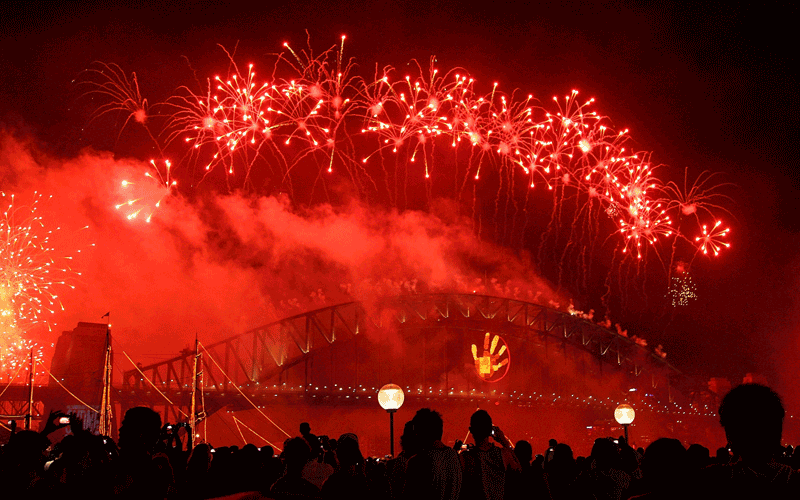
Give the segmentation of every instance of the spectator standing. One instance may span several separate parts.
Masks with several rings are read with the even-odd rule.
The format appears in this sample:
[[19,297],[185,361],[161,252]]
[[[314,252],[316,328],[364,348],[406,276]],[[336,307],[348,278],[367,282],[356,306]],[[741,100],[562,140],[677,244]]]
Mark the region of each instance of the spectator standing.
[[590,469],[580,474],[577,480],[576,488],[582,498],[593,498],[599,500],[621,500],[631,485],[631,476],[622,470],[620,452],[616,444],[608,438],[600,438],[595,441],[591,454],[592,463]]
[[302,473],[302,477],[315,485],[321,489],[326,480],[334,473],[334,467],[321,461],[322,447],[312,448],[311,449],[311,457],[304,467]]
[[645,493],[632,498],[640,500],[665,500],[685,497],[687,471],[686,456],[686,450],[678,439],[660,438],[649,445],[644,455],[642,465]]
[[299,428],[301,435],[308,445],[311,451],[312,456],[317,456],[321,450],[321,445],[319,439],[316,435],[312,434],[310,430],[310,424],[306,422],[301,423]]
[[299,437],[287,440],[284,446],[283,454],[286,465],[286,473],[270,487],[270,496],[276,500],[315,500],[320,498],[320,490],[313,484],[302,478],[302,471],[311,454],[310,448],[304,439]]
[[346,433],[339,438],[337,448],[337,455],[339,467],[325,482],[322,489],[322,496],[327,499],[362,498],[378,498],[371,490],[366,476],[364,458],[360,450],[357,436],[352,433]]
[[[505,497],[506,500],[527,499],[546,499],[550,497],[544,477],[544,472],[541,465],[541,460],[534,465],[530,464],[533,457],[532,447],[528,441],[519,440],[514,447],[514,452],[520,464],[521,469],[519,471],[511,470],[507,473]],[[536,457],[542,457],[540,454]]]
[[[463,486],[461,499],[471,499],[504,500],[506,475],[509,470],[520,471],[521,467],[515,454],[511,443],[499,427],[493,426],[491,416],[484,410],[477,410],[470,419],[470,431],[475,441],[475,446],[461,454],[462,468],[465,480]],[[491,440],[498,442],[502,447],[496,446]]]
[[166,498],[174,487],[174,474],[168,458],[165,454],[157,451],[161,436],[161,416],[148,407],[134,407],[126,412],[119,431],[119,453],[114,490],[117,498]]
[[768,387],[757,384],[743,384],[731,390],[723,399],[719,409],[720,423],[724,429],[730,447],[734,455],[739,457],[728,464],[714,464],[701,471],[699,475],[701,487],[697,492],[698,498],[797,498],[800,493],[800,473],[789,466],[780,464],[776,459],[781,449],[782,428],[785,411],[779,396]]
[[403,432],[400,438],[400,442],[401,452],[387,463],[387,469],[388,477],[391,493],[393,499],[398,499],[402,497],[407,470],[408,463],[411,457],[417,453],[418,449],[414,432],[413,419],[405,423]]
[[572,450],[566,443],[559,443],[554,448],[553,457],[551,461],[545,464],[545,478],[553,500],[566,499],[572,499],[574,495],[573,492],[574,483],[577,475],[577,467]]
[[550,462],[553,458],[555,449],[558,443],[556,439],[550,439],[548,443],[548,447],[545,452],[544,457],[544,462],[546,463]]
[[412,421],[413,431],[419,451],[408,462],[403,498],[415,500],[431,499],[442,500],[458,500],[462,486],[462,471],[457,452],[453,449],[443,444],[441,440],[443,433],[443,422],[440,413],[427,408],[423,408],[417,412]]

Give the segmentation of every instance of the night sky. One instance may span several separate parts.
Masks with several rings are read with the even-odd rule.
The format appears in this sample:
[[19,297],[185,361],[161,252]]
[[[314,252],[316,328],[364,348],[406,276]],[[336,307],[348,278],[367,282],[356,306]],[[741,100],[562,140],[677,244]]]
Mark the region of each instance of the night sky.
[[[698,301],[669,315],[629,310],[617,316],[625,328],[663,346],[676,367],[701,378],[724,376],[737,381],[747,372],[761,372],[784,392],[800,371],[797,354],[800,341],[798,232],[800,221],[796,208],[800,188],[797,147],[797,54],[791,50],[798,17],[796,6],[761,3],[732,6],[720,3],[699,7],[684,7],[667,3],[648,6],[618,2],[598,5],[550,3],[527,6],[512,3],[270,2],[257,9],[246,3],[199,5],[168,2],[153,8],[4,3],[0,8],[3,48],[0,58],[0,125],[6,134],[35,139],[38,149],[52,158],[74,158],[84,147],[113,152],[116,158],[149,159],[153,149],[132,126],[117,138],[122,120],[110,116],[90,123],[93,103],[81,97],[73,82],[92,61],[112,62],[137,73],[142,94],[153,102],[165,99],[180,85],[225,71],[226,60],[217,43],[235,51],[242,62],[259,61],[281,50],[284,40],[302,48],[308,31],[312,47],[325,50],[347,34],[346,54],[355,58],[361,75],[371,76],[375,63],[403,68],[412,58],[424,62],[434,55],[441,66],[466,68],[487,91],[495,80],[507,91],[517,88],[546,100],[574,89],[597,99],[596,110],[609,117],[617,128],[629,128],[636,148],[653,152],[654,163],[665,165],[660,176],[680,182],[685,167],[695,174],[705,170],[720,173],[716,182],[733,184],[721,189],[728,197],[731,250],[693,266]],[[14,179],[0,174],[0,188],[13,191]],[[79,312],[86,322],[96,320],[89,316],[102,305]]]

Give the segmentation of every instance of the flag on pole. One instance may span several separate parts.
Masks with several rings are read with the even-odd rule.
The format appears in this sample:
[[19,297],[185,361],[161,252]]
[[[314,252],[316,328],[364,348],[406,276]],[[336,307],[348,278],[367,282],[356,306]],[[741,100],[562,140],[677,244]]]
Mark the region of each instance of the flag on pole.
[[101,319],[108,317],[110,317],[110,311],[108,312],[102,316],[101,315]]

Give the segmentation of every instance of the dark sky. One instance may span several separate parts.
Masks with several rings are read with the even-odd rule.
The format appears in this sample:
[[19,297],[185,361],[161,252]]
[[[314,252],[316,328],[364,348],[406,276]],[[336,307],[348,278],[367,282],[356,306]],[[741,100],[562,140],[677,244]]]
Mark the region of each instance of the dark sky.
[[663,345],[678,368],[703,376],[723,375],[737,380],[747,371],[760,371],[777,384],[785,384],[796,372],[792,354],[798,350],[798,235],[800,219],[796,209],[800,185],[797,148],[798,109],[796,52],[792,50],[798,17],[796,5],[759,2],[732,6],[724,3],[687,7],[664,2],[646,6],[622,2],[606,3],[400,2],[264,2],[264,8],[241,2],[204,4],[164,2],[155,7],[117,5],[113,7],[15,3],[5,2],[0,9],[3,49],[0,55],[0,118],[11,130],[33,133],[52,154],[74,155],[80,147],[113,148],[119,154],[146,154],[130,144],[114,142],[116,136],[87,126],[86,102],[81,105],[72,82],[91,61],[113,62],[140,75],[142,94],[164,100],[176,86],[192,81],[187,59],[202,79],[220,69],[220,44],[251,60],[279,51],[283,40],[302,47],[308,29],[313,47],[326,48],[347,34],[347,54],[354,56],[368,76],[374,63],[401,68],[413,58],[424,61],[434,54],[443,66],[468,68],[479,82],[499,81],[505,89],[519,88],[538,96],[563,95],[573,88],[598,99],[597,110],[620,128],[629,128],[637,148],[653,151],[654,161],[668,165],[680,180],[684,168],[720,172],[719,181],[734,184],[728,189],[732,248],[718,259],[705,262],[695,276],[700,299],[667,324],[639,316],[632,324]]

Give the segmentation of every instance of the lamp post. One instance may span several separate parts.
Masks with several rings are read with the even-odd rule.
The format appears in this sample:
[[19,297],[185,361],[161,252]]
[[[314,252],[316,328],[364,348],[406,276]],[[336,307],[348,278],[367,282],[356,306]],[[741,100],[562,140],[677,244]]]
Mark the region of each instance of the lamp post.
[[394,442],[393,419],[393,415],[402,405],[404,401],[404,394],[402,388],[395,384],[386,384],[378,391],[378,401],[381,407],[389,413],[390,419],[390,453],[393,458],[394,456]]
[[628,437],[628,427],[634,420],[635,416],[635,412],[632,406],[628,404],[620,404],[615,408],[614,413],[614,417],[616,421],[624,427],[624,434],[626,442],[629,446]]

